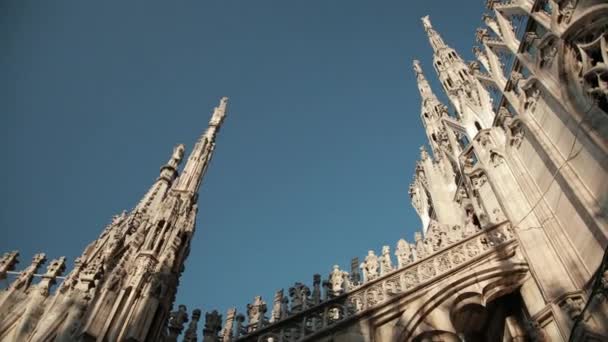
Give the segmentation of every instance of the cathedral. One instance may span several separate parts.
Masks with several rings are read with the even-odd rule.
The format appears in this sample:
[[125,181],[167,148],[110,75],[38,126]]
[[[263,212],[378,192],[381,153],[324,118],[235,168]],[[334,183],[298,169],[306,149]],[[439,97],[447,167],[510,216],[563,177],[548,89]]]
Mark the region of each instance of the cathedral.
[[0,292],[0,341],[136,341],[271,342],[322,341],[326,342],[461,341],[608,341],[608,88],[608,3],[604,0],[487,0],[488,13],[482,16],[483,27],[476,31],[475,61],[465,61],[434,28],[428,15],[421,20],[432,50],[432,65],[449,103],[442,103],[427,80],[429,74],[416,59],[411,64],[420,95],[420,118],[426,131],[428,151],[422,146],[409,189],[410,200],[420,218],[421,228],[412,241],[401,240],[353,260],[348,269],[333,266],[329,275],[314,275],[311,284],[297,283],[269,298],[255,297],[243,313],[231,308],[227,313],[192,311],[174,301],[196,224],[198,191],[213,155],[218,134],[227,114],[228,98],[221,98],[207,126],[180,169],[186,147],[178,144],[156,180],[133,210],[116,215],[95,241],[89,244],[67,273],[65,257],[47,261],[44,253],[36,254],[29,264],[17,269],[19,252],[9,252],[0,257],[0,280],[11,279],[8,287]]

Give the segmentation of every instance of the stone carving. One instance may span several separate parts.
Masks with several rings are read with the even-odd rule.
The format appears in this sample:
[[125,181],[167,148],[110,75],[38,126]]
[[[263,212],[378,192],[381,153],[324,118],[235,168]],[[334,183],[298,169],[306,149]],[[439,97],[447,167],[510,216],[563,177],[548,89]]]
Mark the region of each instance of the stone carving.
[[203,342],[215,342],[219,341],[219,334],[222,328],[222,317],[215,309],[211,313],[207,312],[205,315],[205,325],[203,331]]
[[9,289],[16,290],[27,290],[31,283],[32,279],[34,275],[38,269],[46,260],[46,255],[43,253],[39,253],[34,256],[30,265],[17,276],[16,280],[14,280]]
[[380,257],[381,265],[380,269],[381,275],[384,275],[391,272],[393,269],[390,252],[390,247],[388,246],[383,246],[382,249],[382,256]]
[[50,288],[55,284],[56,278],[62,274],[65,270],[66,265],[65,264],[65,257],[61,257],[52,261],[47,268],[47,272],[43,275],[43,279],[39,285],[40,294],[44,296],[48,296],[50,292]]
[[261,296],[256,296],[252,304],[247,304],[248,328],[249,332],[253,331],[258,328],[259,325],[263,324],[264,319],[264,315],[267,310],[266,303],[262,300]]
[[539,38],[536,32],[532,31],[531,31],[524,33],[523,39],[524,45],[525,43],[527,47],[532,46],[535,41],[539,39]]
[[397,258],[398,264],[398,268],[402,268],[409,264],[413,261],[413,256],[412,249],[409,243],[404,240],[405,239],[400,239],[398,242],[395,254]]
[[0,258],[0,280],[2,280],[6,278],[6,272],[14,270],[13,269],[17,262],[17,258],[20,254],[16,251],[11,251],[13,252],[8,252],[3,254],[2,258]]
[[473,209],[469,209],[466,213],[465,224],[463,234],[466,238],[467,237],[477,232],[480,228],[475,222],[474,217],[474,213]]
[[234,322],[236,314],[236,310],[235,308],[231,308],[227,311],[225,324],[222,330],[222,341],[231,341],[234,335]]
[[[495,226],[486,231],[478,231],[474,236],[463,237],[461,226],[451,226],[437,224],[430,233],[434,236],[440,236],[446,241],[441,252],[437,253],[429,252],[428,257],[422,263],[404,266],[386,276],[377,275],[374,279],[367,279],[364,283],[340,296],[328,297],[317,305],[306,307],[305,315],[294,315],[282,318],[287,321],[294,319],[291,323],[283,323],[271,325],[261,331],[244,330],[241,335],[247,334],[247,339],[251,340],[257,336],[283,336],[298,340],[361,311],[380,305],[393,296],[413,288],[449,272],[454,268],[480,255],[482,252],[506,242],[513,238],[513,233],[510,225]],[[299,303],[308,301],[307,289],[304,285],[298,283],[290,290],[290,294],[296,302],[295,306],[301,308],[294,312],[302,312],[304,305]],[[337,289],[341,288],[340,281],[350,277],[336,266],[330,274],[329,279],[324,286],[331,293],[334,280]],[[370,261],[377,268],[381,267],[377,257],[370,251],[374,258],[367,259],[361,266],[366,273],[366,262]],[[398,244],[397,250],[403,250],[403,255],[407,255],[407,250],[405,239]],[[417,242],[425,242],[430,236],[423,240],[420,234]],[[437,235],[436,232],[446,233]],[[301,328],[304,323],[306,328]],[[275,298],[275,304],[279,301]],[[320,324],[324,321],[326,325]]]
[[474,257],[480,253],[480,250],[476,243],[472,242],[470,242],[465,245],[465,247],[467,252],[467,256],[472,258],[473,257]]
[[384,294],[383,290],[381,286],[374,286],[367,290],[365,294],[366,301],[367,303],[367,307],[375,306],[376,305],[384,301]]
[[188,322],[188,318],[187,309],[185,305],[179,305],[178,310],[171,312],[169,316],[168,327],[170,336],[174,336],[176,337],[180,335],[184,328],[184,324]]
[[431,260],[422,264],[418,267],[418,271],[421,280],[426,280],[435,276],[436,272],[434,264]]
[[420,146],[420,157],[423,162],[429,158],[428,152],[427,152],[425,147],[424,146]]
[[366,281],[371,281],[379,276],[378,270],[379,272],[379,261],[373,250],[369,250],[364,262],[361,264],[361,268],[363,271]]
[[524,90],[524,101],[523,106],[524,110],[528,110],[532,112],[536,107],[536,105],[541,95],[541,91],[540,90],[535,84]]
[[418,273],[412,270],[405,273],[403,277],[404,279],[404,283],[407,289],[411,288],[415,286],[419,283]]
[[567,297],[564,301],[563,305],[567,312],[569,316],[573,321],[579,318],[583,311],[583,309],[585,305],[584,299],[581,297]]
[[427,252],[431,253],[435,252],[441,249],[447,245],[447,232],[446,234],[447,227],[440,224],[436,220],[432,220],[427,231],[427,235],[424,243],[427,247]]
[[568,49],[572,55],[574,55],[575,60],[566,65],[566,69],[569,70],[579,83],[583,94],[588,97],[602,110],[608,114],[608,32],[608,28],[604,27],[594,27],[588,35],[576,38],[575,43],[568,45]]
[[175,168],[179,165],[183,157],[185,149],[185,147],[183,144],[179,144],[174,148],[173,153],[170,160],[168,164],[172,167]]
[[426,257],[432,253],[432,251],[427,244],[427,242],[422,239],[422,235],[420,232],[416,232],[415,235],[415,243],[416,259],[422,259]]
[[525,322],[525,329],[529,338],[530,338],[530,341],[535,342],[543,342],[547,341],[546,337],[543,330],[538,322],[534,320],[530,319],[529,320]]
[[487,28],[477,28],[476,31],[475,38],[478,43],[482,44],[490,37],[489,32]]
[[198,322],[200,318],[201,314],[201,310],[197,309],[193,310],[190,323],[184,334],[184,338],[183,341],[186,342],[196,342],[198,338],[197,334],[198,326]]
[[538,48],[539,52],[537,56],[539,68],[549,68],[552,64],[558,51],[557,43],[558,39],[554,36],[552,34],[548,34],[543,38],[539,44]]
[[330,289],[330,296],[337,296],[343,293],[344,287],[345,278],[348,277],[348,273],[340,270],[338,265],[334,265],[332,271],[329,276],[329,282],[331,286]]
[[468,65],[469,72],[472,74],[476,74],[480,72],[481,68],[480,63],[477,61],[470,61]]
[[282,307],[283,303],[284,292],[283,289],[276,291],[273,301],[273,306],[270,319],[269,322],[271,323],[275,322],[279,320],[283,317]]
[[394,277],[386,281],[385,286],[387,294],[392,295],[398,294],[402,291],[401,286],[400,278],[398,277]]
[[464,252],[463,246],[458,246],[458,247],[452,250],[451,253],[451,259],[455,264],[459,264],[465,261],[466,260],[466,256]]
[[563,0],[558,2],[558,13],[557,20],[558,24],[569,24],[572,18],[578,0]]
[[437,265],[437,270],[440,272],[445,272],[451,268],[450,258],[449,258],[448,254],[443,254],[439,255],[436,259]]
[[454,225],[448,229],[447,237],[447,241],[448,245],[454,244],[455,243],[459,241],[464,237],[462,229],[460,225]]
[[471,177],[471,182],[473,186],[474,189],[480,189],[487,181],[487,177],[485,173],[482,173]]
[[310,289],[305,285],[299,282],[294,284],[294,286],[289,289],[289,294],[291,298],[291,312],[298,312],[303,310],[308,307],[309,297],[311,293]]

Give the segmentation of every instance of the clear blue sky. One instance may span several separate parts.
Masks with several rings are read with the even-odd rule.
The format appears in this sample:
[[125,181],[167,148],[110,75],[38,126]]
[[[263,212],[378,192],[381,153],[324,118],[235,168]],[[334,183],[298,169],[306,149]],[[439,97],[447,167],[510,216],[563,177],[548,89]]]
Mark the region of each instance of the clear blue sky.
[[45,251],[50,258],[66,255],[72,261],[119,211],[132,208],[158,175],[176,143],[185,143],[189,152],[221,96],[230,96],[229,114],[219,137],[215,156],[201,191],[197,230],[178,294],[178,302],[208,310],[236,305],[241,311],[258,293],[271,303],[274,291],[297,281],[311,283],[314,272],[326,277],[335,262],[348,269],[351,256],[363,257],[368,249],[376,250],[403,237],[410,239],[421,224],[410,204],[407,192],[420,145],[426,142],[419,116],[420,102],[410,62],[419,57],[427,75],[437,87],[431,65],[431,51],[419,19],[427,13],[446,41],[469,59],[485,1],[357,1],[351,0],[257,1],[35,1],[0,1],[0,186],[2,190],[0,251],[19,249],[26,265],[35,251]]

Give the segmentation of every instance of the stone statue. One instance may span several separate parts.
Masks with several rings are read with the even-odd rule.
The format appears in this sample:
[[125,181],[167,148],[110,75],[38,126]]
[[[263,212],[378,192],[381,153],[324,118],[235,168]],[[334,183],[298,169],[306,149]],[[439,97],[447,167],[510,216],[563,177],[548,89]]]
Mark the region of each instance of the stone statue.
[[207,312],[205,316],[205,325],[203,331],[203,342],[219,342],[219,333],[221,329],[222,321],[222,317],[215,309],[211,313]]
[[172,156],[170,162],[169,160],[169,165],[175,168],[179,165],[183,157],[185,148],[183,144],[179,144],[174,148]]
[[262,300],[261,296],[256,296],[253,303],[247,305],[247,311],[249,327],[248,326],[248,331],[252,331],[256,330],[259,326],[263,324],[264,320],[264,315],[267,310],[266,303]]
[[177,310],[170,313],[169,317],[168,326],[170,333],[170,335],[175,336],[179,336],[184,328],[184,323],[188,322],[188,318],[187,309],[185,305],[179,305]]
[[195,309],[192,313],[191,321],[187,329],[184,334],[184,338],[183,341],[186,342],[196,342],[198,337],[197,335],[198,323],[199,320],[201,315],[201,311],[199,309]]
[[272,323],[280,320],[282,316],[282,300],[283,302],[284,292],[282,288],[275,293],[273,301],[273,307],[271,312],[270,323]]
[[397,258],[398,264],[398,268],[401,268],[407,265],[412,262],[412,256],[413,258],[411,247],[408,242],[407,243],[404,239],[400,239],[397,244],[397,248],[395,252],[395,254]]
[[348,273],[340,270],[338,265],[334,265],[332,271],[329,276],[330,290],[330,297],[334,297],[342,294],[345,289],[344,285],[346,277],[348,277]]
[[378,277],[379,265],[379,261],[373,250],[369,250],[364,262],[360,266],[363,271],[366,281],[374,280]]
[[416,232],[415,235],[415,245],[416,255],[417,259],[422,259],[430,255],[424,240],[422,239],[422,235],[420,232]]
[[234,332],[234,322],[236,314],[236,310],[235,308],[231,308],[227,311],[225,324],[222,333],[221,332],[222,337],[222,341],[231,341],[234,335],[233,330]]
[[393,269],[390,252],[390,247],[386,245],[382,247],[382,255],[380,259],[381,261],[381,266],[380,271],[381,269],[381,274],[384,275],[393,271]]

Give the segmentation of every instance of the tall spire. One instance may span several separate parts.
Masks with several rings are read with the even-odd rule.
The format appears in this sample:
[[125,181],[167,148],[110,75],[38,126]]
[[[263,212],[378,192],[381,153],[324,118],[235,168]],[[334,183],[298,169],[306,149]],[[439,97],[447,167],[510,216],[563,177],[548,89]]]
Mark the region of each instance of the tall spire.
[[447,47],[447,46],[442,39],[438,32],[434,30],[431,23],[430,18],[428,15],[425,16],[421,18],[425,30],[429,39],[430,43],[433,48],[434,51],[436,52],[441,49]]
[[415,73],[419,91],[422,98],[424,100],[431,98],[436,99],[436,97],[431,88],[428,81],[424,75],[422,68],[421,68],[419,60],[413,60],[413,69]]
[[228,98],[222,97],[219,104],[215,109],[209,123],[208,127],[205,132],[199,139],[190,155],[182,173],[175,187],[175,190],[193,192],[197,192],[200,186],[201,180],[209,164],[215,145],[215,137],[221,126],[226,114]]
[[433,50],[433,63],[441,84],[444,89],[447,96],[455,109],[458,119],[471,139],[480,129],[492,126],[493,117],[491,99],[488,92],[474,76],[467,65],[457,52],[446,44],[438,33],[432,26],[429,16],[421,17],[423,26],[426,32]]

